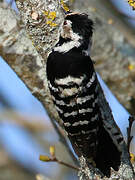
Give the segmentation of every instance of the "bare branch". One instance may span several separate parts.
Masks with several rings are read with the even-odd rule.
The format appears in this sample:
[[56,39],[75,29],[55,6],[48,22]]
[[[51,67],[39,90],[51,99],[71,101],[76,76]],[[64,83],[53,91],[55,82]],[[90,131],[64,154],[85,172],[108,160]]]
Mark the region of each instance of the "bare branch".
[[36,180],[53,180],[47,177],[44,176],[46,175],[37,174],[36,176]]
[[56,157],[55,148],[54,146],[50,146],[50,156],[42,155],[40,155],[39,159],[44,162],[56,162],[60,164],[73,169],[79,171],[79,167],[72,165],[61,160],[60,160]]
[[45,72],[45,63],[43,59],[38,54],[36,50],[33,46],[31,40],[28,39],[28,36],[25,31],[17,14],[12,10],[8,7],[3,7],[3,4],[1,4],[0,9],[0,34],[1,32],[0,41],[0,54],[13,69],[24,82],[28,88],[29,88],[33,95],[37,97],[42,103],[44,105],[48,112],[50,117],[56,119],[59,123],[59,118],[53,104],[48,90],[46,77]]
[[[67,141],[63,139],[65,138],[58,129],[54,121],[54,118],[62,127],[62,124],[56,110],[55,110],[47,85],[45,62],[46,60],[45,53],[41,53],[44,57],[44,59],[40,56],[38,54],[27,34],[17,14],[8,6],[1,4],[0,9],[0,29],[1,33],[0,40],[0,54],[13,69],[24,82],[34,96],[36,96],[46,109],[54,127],[58,133],[60,137],[61,142],[64,144],[74,161],[77,163],[76,159],[71,151],[67,142]],[[48,29],[45,30],[48,31],[48,35],[46,35],[52,42],[54,39],[52,35],[56,37],[57,36],[52,33],[56,28],[56,33],[58,33],[58,28],[54,27],[55,28],[53,31],[53,27],[49,26],[48,25]],[[48,50],[48,44],[49,44],[46,39],[47,48]],[[60,21],[58,17],[57,16],[58,22]],[[38,28],[34,28],[38,31],[39,25]],[[46,47],[44,42],[43,47],[45,46]],[[50,35],[49,32],[49,27],[50,29]],[[54,43],[53,41],[52,44]]]

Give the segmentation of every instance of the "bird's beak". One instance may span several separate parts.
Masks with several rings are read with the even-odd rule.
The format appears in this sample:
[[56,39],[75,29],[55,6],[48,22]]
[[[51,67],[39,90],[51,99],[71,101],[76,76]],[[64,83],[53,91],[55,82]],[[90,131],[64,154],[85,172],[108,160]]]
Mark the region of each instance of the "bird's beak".
[[69,11],[64,11],[64,14],[67,15],[73,12]]

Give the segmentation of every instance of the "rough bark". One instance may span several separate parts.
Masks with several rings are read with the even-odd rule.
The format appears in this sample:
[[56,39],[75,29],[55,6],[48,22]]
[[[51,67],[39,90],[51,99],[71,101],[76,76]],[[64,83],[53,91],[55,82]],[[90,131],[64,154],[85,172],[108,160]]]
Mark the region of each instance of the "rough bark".
[[[9,7],[6,6],[8,5],[1,4],[0,9],[0,54],[23,81],[28,88],[30,89],[31,93],[39,99],[48,111],[50,117],[55,119],[59,121],[58,115],[55,109],[50,96],[49,91],[48,93],[47,82],[45,72],[45,62],[46,58],[44,53],[44,61],[42,58],[37,52],[35,47],[33,45],[32,41],[29,39],[23,24],[22,24],[18,14],[17,14]],[[50,38],[51,40],[51,35]]]

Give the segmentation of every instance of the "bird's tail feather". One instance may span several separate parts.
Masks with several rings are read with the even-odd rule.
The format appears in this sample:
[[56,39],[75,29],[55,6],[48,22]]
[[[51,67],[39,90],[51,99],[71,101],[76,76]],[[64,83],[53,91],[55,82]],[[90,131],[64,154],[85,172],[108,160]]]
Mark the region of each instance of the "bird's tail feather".
[[120,165],[121,159],[121,153],[116,146],[113,141],[109,134],[105,129],[103,126],[101,126],[98,135],[98,145],[95,159],[94,160],[96,164],[96,166],[102,173],[108,177],[110,176],[110,171],[111,166],[114,170],[118,171]]

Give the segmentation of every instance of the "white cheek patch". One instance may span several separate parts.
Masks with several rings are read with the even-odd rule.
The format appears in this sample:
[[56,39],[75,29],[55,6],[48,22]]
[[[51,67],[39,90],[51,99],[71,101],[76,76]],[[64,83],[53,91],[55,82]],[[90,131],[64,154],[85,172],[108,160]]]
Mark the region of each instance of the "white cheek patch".
[[66,21],[66,25],[63,24],[60,30],[62,32],[60,33],[63,38],[66,39],[66,38],[70,38],[70,32],[72,29],[72,22],[68,20],[66,20],[65,22],[64,20],[64,24]]
[[66,20],[67,25],[71,27],[72,26],[72,22],[70,20]]
[[60,46],[55,47],[54,50],[55,51],[66,53],[67,52],[75,47],[79,47],[81,45],[80,41],[82,38],[82,37],[78,35],[79,34],[73,32],[72,29],[72,22],[68,20],[66,20],[66,25],[63,25],[61,29],[61,35],[64,39],[68,39],[67,38],[71,39],[71,41],[64,43]]

